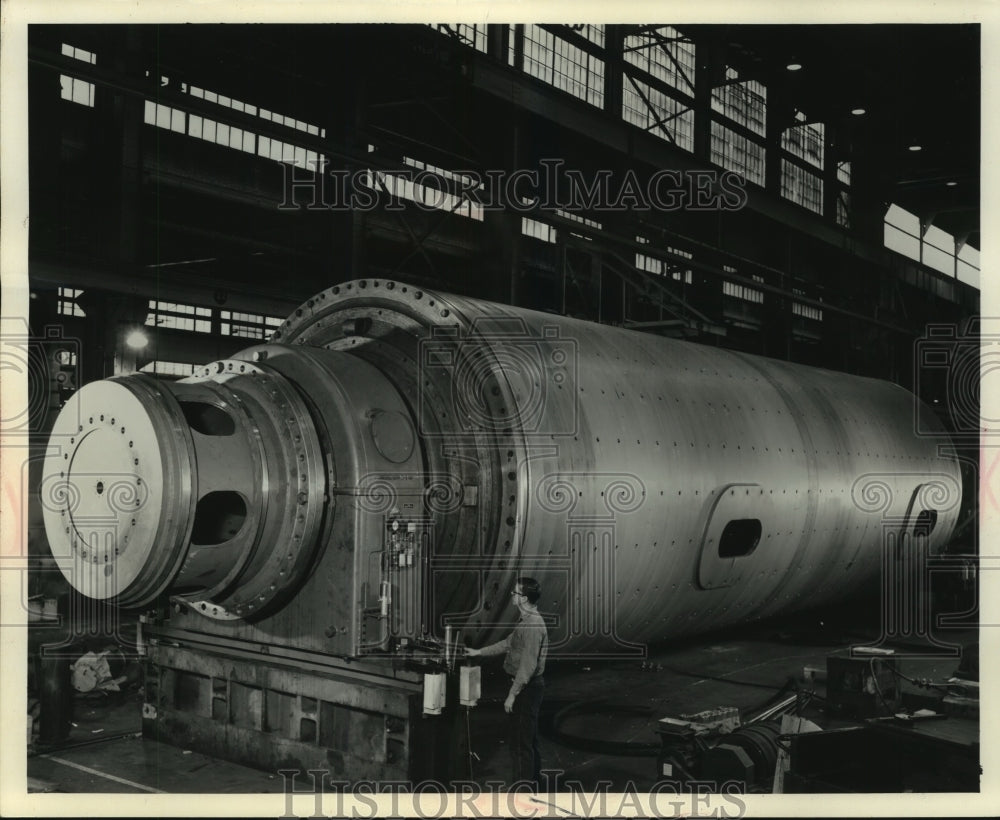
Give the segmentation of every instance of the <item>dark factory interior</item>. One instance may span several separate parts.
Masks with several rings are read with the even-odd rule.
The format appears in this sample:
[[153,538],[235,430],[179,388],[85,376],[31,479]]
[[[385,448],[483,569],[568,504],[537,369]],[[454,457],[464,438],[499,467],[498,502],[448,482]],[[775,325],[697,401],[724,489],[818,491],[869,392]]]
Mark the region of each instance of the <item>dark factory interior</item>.
[[[568,796],[602,790],[724,795],[979,792],[980,178],[980,28],[978,24],[267,24],[31,24],[27,30],[30,311],[21,345],[31,402],[25,415],[27,685],[27,786],[29,793],[211,794],[354,791],[359,783],[467,784],[566,807]],[[534,658],[518,643],[536,621],[546,628]],[[534,730],[543,774],[525,775]],[[503,640],[507,659],[476,654]]]

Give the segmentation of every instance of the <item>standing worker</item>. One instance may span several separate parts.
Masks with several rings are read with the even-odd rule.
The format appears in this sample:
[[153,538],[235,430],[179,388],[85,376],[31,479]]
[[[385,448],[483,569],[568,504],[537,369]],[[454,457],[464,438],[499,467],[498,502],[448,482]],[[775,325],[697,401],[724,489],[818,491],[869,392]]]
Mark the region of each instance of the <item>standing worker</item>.
[[520,620],[510,635],[501,641],[480,649],[467,648],[468,656],[491,656],[505,653],[504,670],[513,679],[504,706],[509,716],[509,740],[514,781],[530,781],[537,790],[540,780],[541,762],[538,744],[538,719],[544,688],[543,672],[545,667],[548,639],[544,621],[536,608],[541,592],[538,582],[532,578],[520,577],[510,595],[520,614]]

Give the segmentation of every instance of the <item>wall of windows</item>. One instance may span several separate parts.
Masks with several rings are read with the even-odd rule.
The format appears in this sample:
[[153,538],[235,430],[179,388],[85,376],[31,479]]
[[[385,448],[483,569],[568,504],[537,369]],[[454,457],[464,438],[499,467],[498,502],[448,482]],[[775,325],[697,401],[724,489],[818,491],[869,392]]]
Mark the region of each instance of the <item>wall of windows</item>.
[[695,44],[671,26],[648,27],[643,31],[625,38],[623,55],[626,62],[687,95],[693,97],[695,68],[696,48]]
[[571,94],[597,107],[602,107],[604,100],[604,61],[537,25],[524,25],[523,70],[528,74]]
[[687,151],[694,151],[694,111],[689,105],[674,98],[660,90],[639,79],[626,75],[623,79],[623,116],[624,120]]
[[[290,143],[272,138],[173,107],[146,100],[144,108],[144,123],[219,145],[310,170],[316,170],[319,159],[318,152]],[[319,136],[323,136],[323,129],[280,115],[207,92],[192,88],[193,95],[224,106],[238,110]]]
[[980,288],[980,252],[966,243],[959,247],[954,237],[938,227],[931,225],[922,235],[919,217],[894,204],[888,209],[884,222],[884,241],[885,247],[977,288]]
[[[635,253],[635,267],[639,270],[659,276],[668,276],[674,280],[689,284],[693,283],[693,272],[690,268],[686,268],[679,262],[665,260],[641,253]],[[678,249],[668,247],[664,249],[672,254],[688,259],[692,259],[694,254]],[[638,235],[635,240],[642,245],[650,245],[649,240]]]
[[[95,87],[92,83],[63,74],[60,75],[61,99],[90,107],[94,107],[94,99]],[[94,53],[63,43],[61,47],[61,54],[91,64],[96,64],[97,58]]]
[[763,145],[737,133],[714,120],[711,125],[711,161],[729,170],[736,171],[749,181],[761,186],[765,185],[765,150]]
[[485,24],[474,25],[466,24],[429,24],[433,28],[456,39],[457,41],[470,46],[481,52],[487,52],[487,28]]

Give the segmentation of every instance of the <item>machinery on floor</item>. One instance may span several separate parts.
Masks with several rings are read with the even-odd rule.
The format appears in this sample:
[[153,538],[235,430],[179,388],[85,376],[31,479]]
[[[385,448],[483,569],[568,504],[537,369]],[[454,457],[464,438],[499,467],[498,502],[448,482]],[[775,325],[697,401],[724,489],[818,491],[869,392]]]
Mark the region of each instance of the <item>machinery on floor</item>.
[[[147,665],[145,723],[148,734],[264,768],[324,768],[340,779],[443,777],[458,750],[459,683],[454,661],[461,644],[480,645],[500,638],[509,626],[506,599],[517,575],[531,575],[541,582],[553,657],[640,657],[646,644],[825,603],[879,582],[888,563],[915,566],[945,545],[958,517],[962,480],[941,426],[916,398],[897,385],[372,279],[339,284],[304,303],[270,339],[173,383],[135,374],[87,384],[66,403],[52,431],[41,491],[52,554],[70,583],[83,595],[142,611]],[[424,678],[449,671],[441,715],[425,715]]]

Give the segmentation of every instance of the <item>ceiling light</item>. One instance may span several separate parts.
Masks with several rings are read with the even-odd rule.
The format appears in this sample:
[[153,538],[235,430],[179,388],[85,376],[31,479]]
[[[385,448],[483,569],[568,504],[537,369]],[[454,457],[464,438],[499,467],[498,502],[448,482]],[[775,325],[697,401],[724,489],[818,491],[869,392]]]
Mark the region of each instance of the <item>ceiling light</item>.
[[946,182],[947,187],[953,187],[957,186],[957,182],[953,180]]
[[789,71],[797,71],[802,68],[802,64],[794,61],[789,63],[785,68]]
[[851,115],[860,116],[866,114],[866,109],[862,107],[857,107],[851,110]]
[[910,144],[912,145],[908,146],[908,150],[912,152],[916,152],[922,150],[922,146],[918,144]]
[[136,329],[128,333],[125,339],[125,344],[130,348],[134,350],[142,350],[148,345],[149,341],[147,334],[144,331]]

